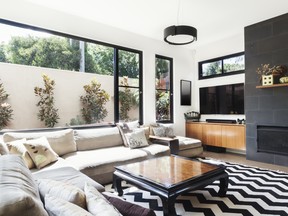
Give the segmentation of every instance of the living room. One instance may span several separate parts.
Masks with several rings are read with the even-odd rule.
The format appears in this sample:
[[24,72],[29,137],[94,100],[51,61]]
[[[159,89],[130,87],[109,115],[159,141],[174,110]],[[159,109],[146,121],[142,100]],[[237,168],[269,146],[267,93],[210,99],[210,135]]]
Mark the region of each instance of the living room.
[[[261,31],[248,35],[248,26],[282,15],[287,16],[285,9],[288,5],[285,1],[279,2],[276,6],[270,2],[260,12],[257,3],[246,3],[247,12],[239,12],[250,15],[250,19],[244,24],[235,18],[234,25],[229,32],[219,27],[223,32],[217,31],[217,24],[206,18],[206,28],[210,27],[209,31],[198,27],[197,22],[188,24],[197,28],[198,32],[197,41],[187,45],[181,46],[169,45],[163,41],[163,31],[165,27],[177,23],[177,11],[181,2],[180,21],[184,22],[189,13],[201,14],[196,9],[197,4],[187,6],[185,1],[175,1],[167,9],[172,15],[163,22],[164,16],[159,19],[159,13],[151,9],[151,15],[146,10],[144,18],[139,17],[145,13],[138,9],[156,4],[158,6],[168,3],[162,2],[131,3],[131,8],[121,6],[119,2],[113,2],[116,8],[100,9],[114,17],[109,19],[98,11],[94,13],[94,7],[98,5],[89,1],[84,9],[88,12],[79,11],[76,2],[64,3],[37,1],[30,0],[24,1],[13,0],[5,3],[5,7],[0,7],[1,19],[8,22],[30,26],[103,43],[109,45],[140,51],[143,59],[142,63],[143,77],[143,106],[137,115],[141,123],[146,124],[155,123],[157,118],[155,108],[155,56],[165,57],[173,59],[173,99],[172,120],[174,133],[180,136],[185,136],[185,122],[184,113],[192,111],[200,111],[200,101],[199,92],[201,87],[207,87],[245,83],[245,114],[213,115],[201,115],[201,121],[208,119],[233,120],[246,119],[246,136],[245,143],[249,143],[244,151],[238,151],[241,164],[241,158],[268,163],[267,168],[271,165],[288,166],[287,155],[279,153],[260,152],[256,149],[256,145],[258,122],[260,127],[272,126],[283,127],[287,126],[286,119],[287,104],[282,103],[277,107],[277,101],[264,103],[263,94],[267,99],[278,93],[277,99],[287,96],[283,88],[279,90],[260,89],[256,90],[256,86],[260,85],[255,69],[262,64],[267,64],[270,59],[272,64],[287,65],[287,21],[283,24],[282,29],[286,29],[278,34],[284,35],[281,50],[277,56],[283,55],[276,60],[275,55],[255,60],[255,50],[245,42],[249,36],[254,43],[254,36],[258,33],[261,41]],[[43,85],[40,75],[44,72],[56,81],[56,96],[57,106],[62,99],[64,105],[60,105],[59,109],[61,118],[55,127],[66,127],[70,120],[78,115],[80,109],[79,101],[71,102],[73,94],[79,96],[79,91],[74,87],[81,83],[80,89],[93,78],[93,74],[71,75],[67,73],[59,76],[56,70],[24,67],[0,63],[0,77],[10,98],[7,102],[11,103],[14,113],[9,125],[2,131],[42,128],[46,127],[37,118],[37,99],[34,95],[33,87]],[[244,73],[226,76],[222,76],[206,79],[199,79],[198,63],[207,60],[230,55],[246,51],[257,64],[245,59],[246,68]],[[181,106],[180,98],[181,92],[181,80],[191,81],[191,106]],[[159,25],[151,25],[151,29],[158,32],[158,39],[146,32],[144,26],[133,33],[132,25],[144,20],[159,20]],[[225,158],[225,154],[209,152],[205,155],[219,158]],[[115,124],[114,117],[115,110],[109,109],[109,122]],[[232,11],[217,22],[224,22],[235,15]],[[126,16],[120,17],[125,12],[134,18],[134,22],[129,23]],[[258,109],[254,102],[259,100],[265,109]],[[213,8],[214,3],[206,2],[204,6]],[[99,12],[96,20],[91,14]],[[226,2],[227,8],[232,7],[231,3]],[[109,91],[113,93],[113,85],[111,85]],[[206,35],[215,33],[212,38]],[[98,3],[102,6],[109,7],[103,3]],[[18,76],[23,70],[27,72]],[[26,107],[20,108],[24,103]],[[69,84],[64,83],[69,79]],[[121,22],[125,23],[122,28]],[[34,114],[32,119],[30,113]],[[267,111],[270,105],[271,110]],[[152,17],[147,18],[147,14]],[[37,77],[32,76],[37,73]],[[88,6],[92,3],[93,7]],[[31,98],[27,99],[30,94]]]

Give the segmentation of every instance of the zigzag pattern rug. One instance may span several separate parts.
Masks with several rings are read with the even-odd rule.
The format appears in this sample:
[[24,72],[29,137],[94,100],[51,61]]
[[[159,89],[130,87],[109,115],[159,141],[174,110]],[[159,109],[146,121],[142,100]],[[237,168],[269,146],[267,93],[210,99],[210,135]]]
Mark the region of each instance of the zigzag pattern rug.
[[[204,216],[238,216],[242,215],[244,216],[273,215],[288,216],[288,173],[284,173],[280,172],[262,169],[208,159],[201,159],[207,163],[222,164],[226,166],[226,171],[229,175],[229,185],[226,197],[218,197],[217,193],[219,189],[217,181],[200,190],[190,192],[177,198],[175,206],[177,215],[190,216]],[[163,215],[161,199],[155,194],[142,190],[130,185],[126,185],[123,197],[127,200],[138,204],[144,207],[153,209],[157,216]]]

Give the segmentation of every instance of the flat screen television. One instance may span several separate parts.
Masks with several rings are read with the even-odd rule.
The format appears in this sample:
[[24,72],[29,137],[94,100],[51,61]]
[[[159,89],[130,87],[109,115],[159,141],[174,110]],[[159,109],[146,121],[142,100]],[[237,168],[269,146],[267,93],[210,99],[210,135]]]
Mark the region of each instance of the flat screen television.
[[237,84],[223,85],[219,86],[207,87],[200,88],[200,113],[203,114],[244,114],[244,85],[243,83],[239,83]]

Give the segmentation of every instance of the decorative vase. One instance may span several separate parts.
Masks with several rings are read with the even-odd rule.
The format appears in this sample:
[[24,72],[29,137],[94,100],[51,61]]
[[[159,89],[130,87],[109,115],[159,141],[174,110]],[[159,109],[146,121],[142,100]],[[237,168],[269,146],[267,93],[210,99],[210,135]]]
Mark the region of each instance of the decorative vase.
[[269,85],[273,85],[273,78],[274,80],[273,75],[262,75],[262,85],[264,86]]

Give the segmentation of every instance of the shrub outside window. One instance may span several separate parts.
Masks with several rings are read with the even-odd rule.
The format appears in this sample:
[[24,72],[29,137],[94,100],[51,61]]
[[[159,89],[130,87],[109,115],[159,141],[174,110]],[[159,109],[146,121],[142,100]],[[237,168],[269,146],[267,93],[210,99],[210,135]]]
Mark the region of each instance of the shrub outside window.
[[[85,95],[85,91],[94,85],[94,91],[105,91],[109,96],[109,101],[104,105],[108,112],[107,117],[100,121],[102,125],[114,123],[120,120],[138,120],[143,123],[142,102],[142,52],[137,50],[127,48],[66,34],[14,22],[6,20],[0,19],[0,66],[3,63],[31,66],[40,73],[35,75],[41,79],[41,73],[46,71],[50,72],[52,67],[54,73],[59,71],[59,76],[65,77],[60,82],[58,78],[49,77],[55,81],[55,93],[59,92],[64,95],[63,102],[66,98],[72,98],[75,102],[76,106],[62,107],[62,112],[66,115],[64,120],[59,116],[62,122],[55,126],[78,125],[87,124],[81,115],[80,98],[80,93]],[[78,85],[73,85],[73,91],[64,93],[61,86],[69,86],[70,77],[77,77],[66,72],[76,72],[81,78]],[[12,93],[10,97],[11,102],[16,101],[18,96]],[[62,105],[57,95],[55,95],[56,103]],[[131,106],[130,101],[133,106],[128,110],[125,104]],[[28,101],[35,96],[32,90],[31,97]],[[125,114],[120,110],[129,111]],[[17,119],[15,119],[14,124],[17,124]],[[36,125],[31,128],[40,127]],[[93,123],[91,124],[100,123],[98,121]],[[84,84],[83,80],[88,80]],[[23,70],[31,70],[23,68]],[[77,112],[79,114],[71,114]],[[84,85],[86,88],[84,92]]]
[[155,62],[155,81],[156,109],[156,121],[159,122],[173,122],[173,59],[164,56],[156,55]]
[[240,52],[242,53],[237,53],[230,55],[212,59],[204,61],[202,61],[198,63],[199,69],[199,79],[213,78],[214,77],[229,75],[235,74],[244,73],[245,67],[245,63],[244,52]]

